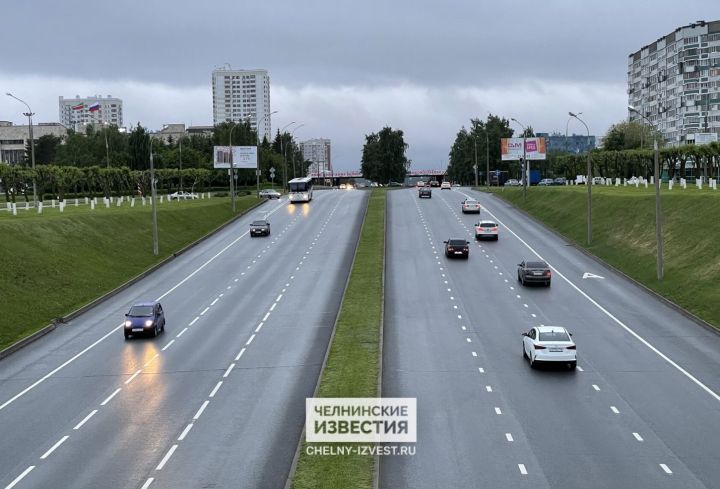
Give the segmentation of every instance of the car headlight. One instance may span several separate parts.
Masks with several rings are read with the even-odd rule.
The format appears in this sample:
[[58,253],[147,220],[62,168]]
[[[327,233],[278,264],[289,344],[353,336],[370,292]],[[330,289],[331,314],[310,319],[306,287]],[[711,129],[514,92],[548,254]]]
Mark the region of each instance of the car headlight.
[[124,326],[129,327],[133,324],[132,323],[130,320],[126,320],[124,324]]
[[145,322],[145,326],[148,327],[152,326],[153,322],[152,320],[146,320]]

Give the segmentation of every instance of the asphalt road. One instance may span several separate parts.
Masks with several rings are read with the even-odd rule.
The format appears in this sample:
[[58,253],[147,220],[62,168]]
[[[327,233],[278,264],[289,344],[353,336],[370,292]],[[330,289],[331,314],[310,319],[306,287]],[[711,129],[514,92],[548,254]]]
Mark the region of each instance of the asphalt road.
[[[383,397],[418,397],[418,441],[415,456],[384,456],[380,462],[380,486],[384,488],[617,488],[720,488],[720,337],[688,319],[621,276],[604,267],[492,195],[460,189],[434,191],[432,199],[418,199],[415,189],[389,192],[389,201],[383,372]],[[540,324],[567,326],[578,346],[578,370],[574,372],[559,368],[531,369],[522,355],[521,332]],[[499,241],[475,243],[473,228],[478,216],[461,214],[460,203],[467,195],[476,196],[483,206],[482,217],[501,221]],[[516,280],[516,264],[539,255],[554,268],[552,287],[522,287]],[[449,260],[443,254],[443,239],[465,238],[472,243],[469,260]],[[586,271],[604,278],[582,278]]]
[[[79,488],[282,487],[286,481],[304,420],[304,398],[312,395],[337,312],[359,234],[367,193],[358,191],[318,191],[310,204],[289,206],[285,199],[266,203],[160,270],[66,325],[0,362],[0,487]],[[119,325],[132,301],[160,298],[167,315],[166,332],[158,337],[125,341]],[[249,238],[249,221],[268,215],[273,231],[268,238]]]

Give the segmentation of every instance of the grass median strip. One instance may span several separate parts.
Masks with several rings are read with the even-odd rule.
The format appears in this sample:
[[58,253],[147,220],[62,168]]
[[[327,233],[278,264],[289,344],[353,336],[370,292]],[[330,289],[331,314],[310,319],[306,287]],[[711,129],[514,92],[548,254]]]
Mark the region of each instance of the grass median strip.
[[[78,208],[66,213],[26,214],[0,217],[0,268],[0,289],[2,293],[2,307],[0,317],[0,349],[5,347],[43,327],[54,319],[65,315],[120,285],[226,222],[232,217],[228,198],[166,203],[158,206],[160,253],[157,257],[152,254],[150,207],[113,206],[94,210]],[[257,198],[248,196],[238,198],[238,210],[242,211],[257,203]]]
[[720,327],[720,303],[717,299],[716,277],[720,269],[720,256],[717,252],[720,235],[720,197],[715,191],[675,188],[669,192],[665,187],[662,192],[664,255],[664,279],[658,282],[656,275],[655,206],[654,188],[616,187],[594,186],[592,190],[593,208],[593,243],[588,247],[586,241],[587,189],[583,186],[531,188],[524,203],[521,189],[508,188],[494,193],[542,222],[619,270],[716,327]]
[[[317,397],[377,397],[378,381],[380,346],[380,329],[382,312],[386,190],[374,189],[371,194],[351,272],[325,367],[322,372]],[[308,455],[306,448],[310,444],[303,442],[292,485],[294,489],[347,487],[358,488],[372,488],[374,461],[373,456],[347,455]]]

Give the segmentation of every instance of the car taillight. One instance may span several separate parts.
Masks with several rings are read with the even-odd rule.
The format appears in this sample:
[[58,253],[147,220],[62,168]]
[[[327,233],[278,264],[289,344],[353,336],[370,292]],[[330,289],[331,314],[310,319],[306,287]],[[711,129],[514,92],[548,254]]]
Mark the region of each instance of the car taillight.
[[448,247],[448,251],[454,251],[454,248],[452,247]]
[[499,228],[496,227],[492,228],[492,231],[498,231],[498,229]]
[[567,346],[566,349],[571,350],[576,350],[576,345],[570,345],[572,346]]
[[539,345],[535,344],[534,347],[536,350],[540,350],[545,349],[548,347],[541,345]]

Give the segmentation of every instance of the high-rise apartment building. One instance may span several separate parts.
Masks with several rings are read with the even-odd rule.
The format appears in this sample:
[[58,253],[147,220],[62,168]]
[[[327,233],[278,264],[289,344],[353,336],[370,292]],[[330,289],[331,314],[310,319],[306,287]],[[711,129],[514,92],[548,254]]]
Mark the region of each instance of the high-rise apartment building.
[[[667,144],[676,145],[717,138],[720,134],[720,21],[707,22],[700,21],[681,27],[630,55],[628,59],[628,103],[650,120],[662,134]],[[630,120],[643,120],[638,114],[629,111]]]
[[249,120],[252,127],[258,131],[258,135],[261,141],[266,136],[271,139],[270,94],[270,81],[267,70],[233,70],[228,67],[213,70],[212,75],[213,113],[213,123],[217,124],[228,121],[237,122]]
[[84,125],[93,124],[111,124],[119,127],[123,127],[123,121],[122,100],[109,95],[106,97],[96,96],[80,98],[77,94],[75,98],[67,99],[59,95],[59,113],[60,123],[69,129],[80,130]]
[[310,176],[317,177],[331,177],[333,172],[331,160],[331,143],[329,139],[311,139],[300,143],[300,147],[304,160],[312,162],[309,171]]

